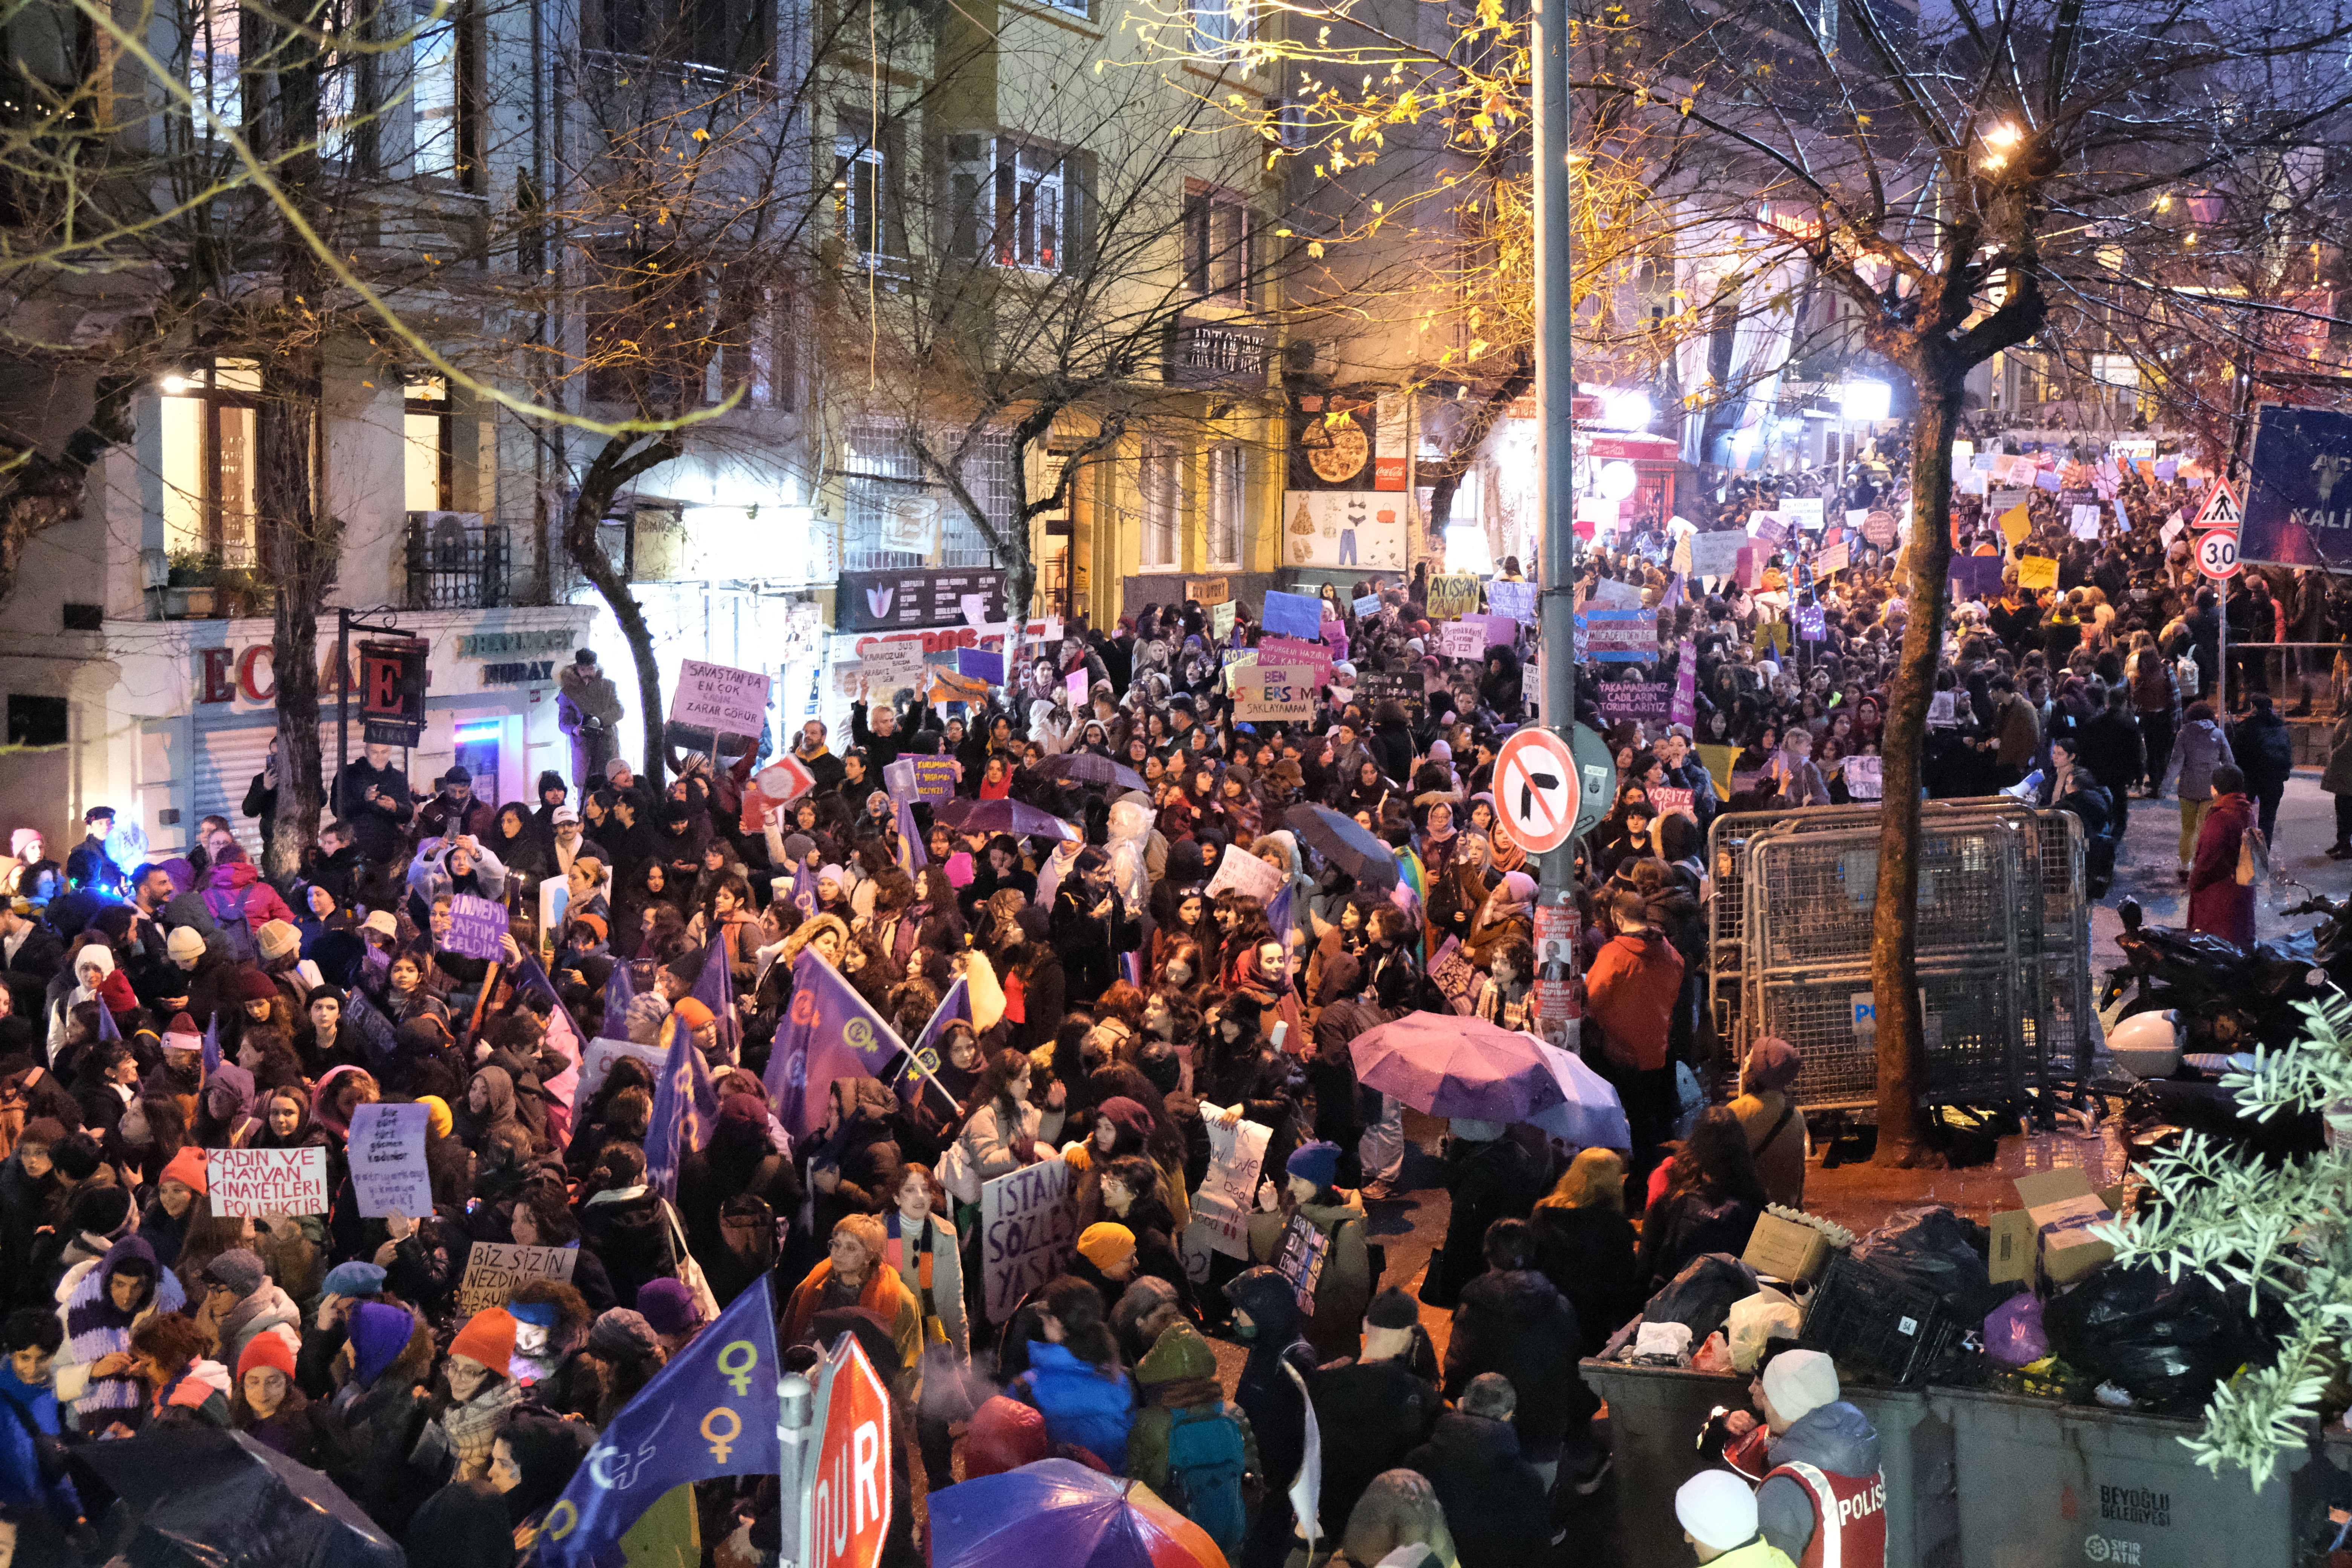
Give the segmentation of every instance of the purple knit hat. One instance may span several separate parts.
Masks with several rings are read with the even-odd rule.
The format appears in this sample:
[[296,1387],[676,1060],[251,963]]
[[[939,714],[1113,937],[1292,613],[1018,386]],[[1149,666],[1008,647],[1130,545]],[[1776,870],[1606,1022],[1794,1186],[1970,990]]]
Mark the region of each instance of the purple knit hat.
[[415,1320],[406,1309],[382,1302],[362,1302],[351,1312],[350,1337],[357,1379],[362,1384],[371,1384],[406,1350],[415,1331]]

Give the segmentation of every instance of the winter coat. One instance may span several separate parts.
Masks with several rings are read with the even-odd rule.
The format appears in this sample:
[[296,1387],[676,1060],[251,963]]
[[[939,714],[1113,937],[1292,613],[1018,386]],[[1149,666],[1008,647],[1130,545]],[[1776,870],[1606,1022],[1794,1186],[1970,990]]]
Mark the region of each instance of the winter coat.
[[2178,795],[2181,800],[2202,800],[2211,797],[2210,775],[2216,764],[2237,763],[2229,742],[2214,721],[2201,720],[2183,725],[2176,742],[2167,776],[2178,779]]
[[[570,737],[584,728],[610,731],[617,726],[624,713],[614,681],[600,672],[591,675],[578,664],[565,665],[559,673],[557,714],[559,731]],[[602,780],[574,781],[583,787],[598,787]]]
[[271,885],[261,879],[259,870],[233,845],[205,873],[204,900],[214,920],[224,924],[242,918],[250,931],[257,931],[263,923],[274,920],[295,923],[295,915]]
[[2244,945],[2255,942],[2255,887],[2237,883],[2236,873],[2242,838],[2254,823],[2252,800],[2243,794],[2216,795],[2200,830],[2189,880],[2188,930],[2208,932]]
[[674,1276],[678,1261],[664,1199],[645,1185],[604,1190],[593,1195],[579,1212],[583,1245],[593,1249],[604,1261],[617,1304],[634,1310],[639,1289],[655,1279]]
[[1235,1385],[1234,1402],[1250,1424],[1265,1478],[1295,1477],[1304,1452],[1305,1412],[1299,1391],[1286,1366],[1311,1381],[1318,1365],[1311,1347],[1299,1333],[1300,1317],[1294,1289],[1269,1268],[1245,1271],[1227,1287],[1226,1295],[1234,1309],[1246,1312],[1255,1327],[1243,1371]]
[[1256,1447],[1246,1416],[1222,1397],[1215,1352],[1201,1335],[1185,1324],[1168,1329],[1137,1365],[1135,1380],[1145,1406],[1136,1416],[1129,1436],[1127,1474],[1165,1497],[1167,1490],[1171,1434],[1178,1413],[1197,1419],[1204,1413],[1213,1418],[1228,1420],[1237,1425],[1245,1456],[1245,1471],[1263,1476]]
[[[1365,1237],[1367,1215],[1359,1197],[1350,1192],[1336,1205],[1303,1203],[1296,1210],[1327,1237],[1328,1247],[1315,1294],[1314,1308],[1303,1329],[1320,1358],[1353,1354],[1360,1342],[1360,1325],[1374,1289]],[[1257,1262],[1271,1263],[1278,1254],[1288,1219],[1278,1211],[1252,1213],[1249,1221],[1251,1254]]]
[[[1841,1401],[1808,1412],[1769,1444],[1769,1460],[1774,1467],[1804,1462],[1833,1476],[1865,1479],[1880,1469],[1881,1439],[1864,1413],[1853,1404]],[[1804,1485],[1790,1477],[1771,1477],[1758,1489],[1757,1501],[1759,1529],[1766,1542],[1794,1562],[1801,1562],[1817,1524],[1812,1505]]]
[[[402,827],[414,818],[415,807],[405,773],[394,767],[374,768],[362,756],[351,762],[338,777],[336,788],[336,816],[352,825],[362,859],[379,864],[392,859],[399,850]],[[371,796],[379,792],[393,804],[388,806],[378,805]]]
[[1425,1440],[1443,1405],[1437,1390],[1399,1358],[1367,1362],[1345,1360],[1323,1366],[1309,1382],[1322,1443],[1323,1470],[1319,1514],[1326,1533],[1336,1539],[1343,1535],[1349,1514],[1375,1476],[1405,1463],[1406,1456]]
[[1628,1218],[1619,1210],[1597,1205],[1579,1208],[1540,1203],[1529,1215],[1538,1267],[1559,1289],[1575,1315],[1581,1334],[1579,1356],[1596,1354],[1615,1331],[1641,1311],[1644,1299],[1635,1280],[1637,1237]]
[[1029,1368],[1007,1389],[1013,1396],[1036,1407],[1045,1417],[1050,1442],[1082,1448],[1119,1475],[1127,1470],[1129,1435],[1135,1419],[1133,1396],[1126,1373],[1115,1364],[1103,1368],[1080,1359],[1063,1344],[1033,1340],[1028,1346]]
[[1556,1459],[1571,1421],[1591,1415],[1598,1403],[1586,1390],[1577,1368],[1582,1336],[1572,1308],[1546,1276],[1532,1269],[1492,1270],[1470,1281],[1462,1291],[1445,1355],[1444,1391],[1449,1400],[1459,1402],[1473,1378],[1489,1372],[1506,1375],[1518,1395],[1513,1424],[1526,1457],[1536,1464]]
[[1675,1004],[1681,992],[1685,968],[1683,958],[1664,935],[1653,930],[1639,933],[1621,933],[1611,940],[1597,955],[1587,976],[1586,1019],[1601,1030],[1603,1050],[1613,1062],[1636,1070],[1654,1070],[1665,1066]]
[[261,1333],[275,1332],[285,1343],[290,1354],[299,1355],[303,1320],[298,1304],[273,1280],[266,1279],[260,1288],[236,1304],[217,1324],[221,1345],[220,1359],[233,1369],[240,1361],[247,1347]]
[[[179,1312],[188,1305],[178,1276],[159,1268],[147,1243],[134,1233],[113,1246],[104,1257],[69,1270],[55,1290],[67,1336],[53,1365],[52,1385],[60,1405],[68,1409],[73,1427],[94,1436],[115,1419],[132,1419],[142,1403],[142,1385],[129,1373],[100,1380],[91,1376],[91,1367],[109,1353],[129,1351],[131,1330],[157,1311]],[[144,1273],[151,1281],[130,1311],[116,1308],[107,1289],[108,1278],[116,1273]]]
[[68,1527],[82,1512],[79,1496],[66,1469],[63,1449],[58,1443],[62,1414],[51,1387],[22,1383],[10,1364],[0,1363],[0,1502],[14,1510],[49,1512],[54,1521]]
[[2294,766],[2294,742],[2290,728],[2275,710],[2256,710],[2234,727],[2231,749],[2245,777],[2248,793],[2257,797],[2284,789]]
[[1507,1137],[1481,1144],[1449,1139],[1445,1181],[1453,1198],[1444,1240],[1429,1268],[1419,1296],[1423,1303],[1447,1310],[1457,1305],[1462,1289],[1485,1270],[1484,1240],[1486,1229],[1496,1218],[1526,1218],[1535,1199],[1535,1175],[1527,1151],[1516,1141]]
[[[887,1237],[885,1260],[892,1266],[920,1314],[928,1290],[931,1313],[940,1320],[947,1342],[960,1356],[968,1354],[968,1334],[957,1232],[935,1214],[926,1220],[929,1246],[926,1250],[921,1235],[909,1238],[903,1234],[904,1216],[894,1207],[883,1216]],[[930,1277],[927,1286],[923,1279],[926,1258]]]
[[2321,787],[2325,792],[2338,795],[2352,795],[2352,709],[2348,709],[2338,719],[2332,733],[2327,761],[2321,781]]
[[1545,1542],[1550,1535],[1549,1507],[1543,1478],[1522,1455],[1519,1438],[1510,1423],[1454,1409],[1438,1416],[1428,1442],[1412,1451],[1404,1464],[1428,1478],[1437,1493],[1463,1568],[1516,1568],[1528,1560],[1529,1543]]
[[404,1531],[409,1516],[429,1493],[436,1479],[411,1468],[408,1461],[428,1417],[425,1399],[416,1392],[430,1375],[436,1353],[432,1331],[422,1319],[415,1319],[408,1343],[370,1384],[361,1384],[355,1377],[314,1408],[322,1470],[375,1521],[396,1536]]
[[[877,1371],[903,1393],[905,1381],[898,1375],[919,1364],[922,1345],[922,1331],[919,1300],[894,1268],[871,1267],[856,1303],[889,1326],[898,1359],[897,1367],[877,1363]],[[798,1343],[810,1335],[814,1320],[825,1307],[825,1288],[833,1274],[830,1258],[821,1260],[793,1292],[783,1314],[779,1335],[780,1345]]]
[[1711,1253],[1727,1253],[1736,1258],[1743,1253],[1759,1217],[1759,1210],[1747,1200],[1730,1197],[1712,1199],[1697,1194],[1663,1195],[1649,1206],[1641,1235],[1641,1246],[1636,1271],[1644,1301],[1671,1280],[1696,1258]]
[[1020,1107],[1018,1131],[1009,1131],[1001,1122],[999,1107],[993,1103],[977,1108],[967,1120],[958,1140],[978,1179],[983,1183],[1014,1172],[1034,1162],[1025,1157],[1036,1142],[1054,1143],[1062,1132],[1066,1111],[1030,1104]]
[[250,1409],[233,1404],[232,1424],[248,1432],[255,1440],[304,1466],[319,1468],[321,1456],[317,1406],[299,1387],[289,1386],[279,1407],[267,1419],[254,1420]]

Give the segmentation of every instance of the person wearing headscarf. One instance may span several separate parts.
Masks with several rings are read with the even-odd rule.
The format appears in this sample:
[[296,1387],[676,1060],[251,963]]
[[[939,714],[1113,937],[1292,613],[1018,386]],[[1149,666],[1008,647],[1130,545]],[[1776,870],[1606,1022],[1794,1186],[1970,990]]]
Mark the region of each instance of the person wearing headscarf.
[[514,1080],[508,1069],[487,1064],[475,1071],[463,1102],[453,1110],[456,1137],[479,1157],[494,1140],[510,1130],[530,1137],[518,1117]]
[[1752,1046],[1744,1063],[1743,1093],[1728,1107],[1745,1131],[1758,1175],[1770,1202],[1801,1209],[1809,1142],[1805,1119],[1793,1101],[1793,1089],[1801,1069],[1801,1057],[1794,1046],[1778,1037],[1765,1037]]

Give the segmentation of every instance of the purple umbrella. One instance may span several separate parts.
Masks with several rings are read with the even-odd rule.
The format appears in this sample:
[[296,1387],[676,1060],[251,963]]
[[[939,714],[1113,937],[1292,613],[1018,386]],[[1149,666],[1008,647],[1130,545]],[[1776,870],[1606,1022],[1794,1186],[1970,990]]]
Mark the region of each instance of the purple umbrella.
[[937,806],[933,818],[962,833],[1006,833],[1017,836],[1046,837],[1075,840],[1083,837],[1080,828],[1037,808],[1010,799],[976,801],[958,797]]
[[1474,1018],[1431,1013],[1414,1013],[1360,1035],[1349,1047],[1359,1081],[1428,1114],[1508,1123],[1527,1120],[1564,1103],[1568,1097],[1533,1037]]
[[1208,1534],[1138,1482],[1105,1475],[1070,1459],[1050,1458],[938,1490],[929,1499],[932,1568],[1025,1568],[1037,1563],[1063,1564],[1072,1568],[1224,1568],[1224,1559]]
[[1079,752],[1047,757],[1033,771],[1040,776],[1067,780],[1072,782],[1119,785],[1131,790],[1143,790],[1148,786],[1140,775],[1108,758],[1091,752]]

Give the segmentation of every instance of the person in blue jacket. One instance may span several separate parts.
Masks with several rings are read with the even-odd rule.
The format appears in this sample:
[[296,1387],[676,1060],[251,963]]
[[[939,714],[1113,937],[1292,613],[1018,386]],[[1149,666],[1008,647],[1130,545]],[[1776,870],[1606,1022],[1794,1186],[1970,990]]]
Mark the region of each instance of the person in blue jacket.
[[1010,1384],[1007,1393],[1039,1410],[1045,1418],[1048,1440],[1056,1453],[1073,1449],[1118,1476],[1126,1472],[1128,1437],[1136,1415],[1133,1392],[1108,1325],[1100,1292],[1087,1281],[1065,1276],[1046,1286],[1039,1321],[1045,1339],[1029,1342],[1029,1369]]
[[0,1503],[27,1513],[45,1512],[60,1527],[69,1528],[81,1517],[81,1503],[68,1474],[59,1443],[60,1409],[50,1385],[50,1363],[63,1340],[63,1324],[55,1313],[30,1308],[10,1313],[0,1329],[8,1358],[0,1370]]

